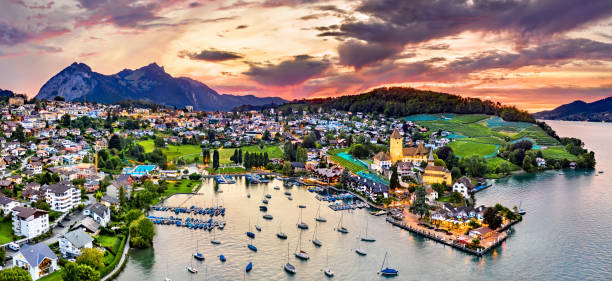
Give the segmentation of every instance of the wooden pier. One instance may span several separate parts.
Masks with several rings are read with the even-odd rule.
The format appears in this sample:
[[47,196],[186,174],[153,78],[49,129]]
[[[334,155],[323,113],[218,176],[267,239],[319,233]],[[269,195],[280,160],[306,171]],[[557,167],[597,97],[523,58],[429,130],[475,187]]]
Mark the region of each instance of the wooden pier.
[[[451,240],[448,240],[443,237],[418,229],[390,217],[387,217],[386,221],[396,226],[406,230],[413,233],[420,235],[424,237],[435,241],[452,247],[462,251],[466,253],[474,255],[480,257],[482,256],[505,241],[510,235],[505,235],[497,240],[491,245],[482,249],[471,249],[466,247]],[[500,229],[500,231],[505,231],[519,221],[514,221]]]

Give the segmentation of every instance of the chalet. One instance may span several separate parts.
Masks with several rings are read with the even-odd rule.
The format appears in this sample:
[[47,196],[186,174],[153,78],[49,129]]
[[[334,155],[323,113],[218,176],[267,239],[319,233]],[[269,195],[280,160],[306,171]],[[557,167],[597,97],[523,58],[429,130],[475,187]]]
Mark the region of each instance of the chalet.
[[85,209],[83,213],[88,216],[92,217],[93,218],[95,222],[102,226],[107,226],[111,219],[110,209],[108,207],[101,203],[95,203],[95,204]]
[[58,262],[58,258],[48,246],[43,242],[33,245],[27,244],[21,247],[20,251],[13,256],[13,266],[21,268],[25,270],[29,273],[33,280],[37,280],[40,278],[59,270]]
[[75,258],[81,255],[81,249],[88,248],[92,248],[94,239],[81,228],[76,229],[63,235],[59,238],[59,247],[63,258]]
[[470,179],[466,177],[461,177],[453,184],[452,191],[454,192],[458,192],[462,194],[464,198],[469,198],[473,191],[474,187],[474,185],[472,184]]

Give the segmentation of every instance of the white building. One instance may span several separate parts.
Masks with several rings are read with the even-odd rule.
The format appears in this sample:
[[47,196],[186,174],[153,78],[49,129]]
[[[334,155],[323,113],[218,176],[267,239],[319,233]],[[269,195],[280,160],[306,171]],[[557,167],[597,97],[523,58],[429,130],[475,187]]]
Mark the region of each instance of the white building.
[[22,268],[29,273],[33,280],[38,280],[38,279],[54,272],[59,269],[57,264],[58,258],[48,246],[43,242],[33,245],[27,244],[21,247],[20,251],[13,256],[13,266]]
[[62,212],[67,212],[78,205],[80,202],[81,197],[81,193],[80,189],[68,184],[59,183],[40,187],[45,193],[46,202],[50,205],[52,210]]
[[48,231],[50,226],[49,225],[49,221],[48,212],[38,209],[18,206],[13,208],[13,230],[15,234],[19,236],[23,236],[30,239],[40,235]]
[[464,198],[470,198],[470,194],[471,194],[474,187],[469,178],[465,177],[460,177],[453,185],[453,192],[458,192],[462,194]]
[[0,195],[0,211],[3,215],[7,215],[11,213],[13,208],[17,206],[19,206],[19,202],[16,201],[1,194]]
[[84,214],[93,218],[96,222],[102,226],[107,226],[111,219],[111,215],[110,210],[108,207],[101,203],[97,203],[93,205],[84,210]]
[[59,238],[59,246],[61,254],[65,258],[75,258],[81,255],[81,249],[86,248],[92,248],[94,239],[83,230],[83,228],[79,228],[66,234]]

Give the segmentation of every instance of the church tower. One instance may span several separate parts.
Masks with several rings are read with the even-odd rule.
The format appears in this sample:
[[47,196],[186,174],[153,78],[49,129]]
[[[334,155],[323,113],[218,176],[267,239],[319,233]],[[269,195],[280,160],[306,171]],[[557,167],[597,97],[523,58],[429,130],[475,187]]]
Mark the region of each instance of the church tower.
[[394,165],[397,161],[401,161],[403,156],[403,138],[397,129],[394,129],[393,133],[391,134],[390,143],[390,149],[391,161]]

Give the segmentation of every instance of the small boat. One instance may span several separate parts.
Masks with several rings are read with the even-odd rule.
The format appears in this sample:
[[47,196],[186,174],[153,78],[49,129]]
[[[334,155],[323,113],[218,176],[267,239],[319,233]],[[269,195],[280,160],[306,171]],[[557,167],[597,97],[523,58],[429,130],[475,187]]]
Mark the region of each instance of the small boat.
[[368,237],[367,233],[368,229],[368,222],[366,222],[365,236],[361,237],[361,240],[365,242],[374,242],[377,240],[373,237]]
[[257,225],[255,225],[255,227],[257,231],[261,231],[262,230],[261,226]]
[[188,272],[195,274],[198,273],[198,270],[191,266],[187,266],[184,268],[186,268]]
[[343,216],[343,212],[341,215],[341,216],[337,229],[337,231],[341,233],[346,234],[349,232],[347,228],[342,225]]
[[308,225],[302,221],[302,211],[300,208],[300,213],[299,220],[297,224],[297,227],[300,229],[308,229]]
[[246,269],[245,267],[246,272],[250,272],[252,270],[253,266],[252,262],[249,262],[246,267]]
[[264,216],[263,214],[263,218],[268,220],[272,220],[273,218],[273,216],[269,214],[265,214]]
[[256,252],[257,252],[257,248],[252,244],[248,244],[248,248],[253,251]]
[[289,244],[288,242],[287,258],[287,262],[284,266],[284,270],[289,273],[291,274],[295,274],[296,272],[295,266],[289,263]]
[[320,247],[322,246],[322,242],[316,237],[317,233],[318,224],[315,224],[315,228],[314,230],[312,242],[315,246]]
[[226,261],[226,257],[225,256],[221,254],[219,257],[219,258],[221,262],[225,262]]
[[287,235],[286,234],[282,232],[282,226],[279,225],[279,232],[276,234],[278,238],[282,239],[284,239],[282,240],[287,239]]
[[355,252],[360,255],[363,256],[367,255],[367,253],[364,249],[358,248],[354,250],[356,251]]
[[266,194],[265,196],[267,199],[271,199],[271,195],[270,194]]
[[519,204],[519,205],[517,209],[517,213],[520,215],[525,215],[526,213],[526,211],[525,210],[521,208],[522,202],[522,200]]
[[308,253],[302,250],[301,247],[301,237],[302,233],[301,231],[298,240],[298,244],[296,248],[295,256],[300,259],[304,260],[308,260],[309,258],[309,257]]
[[324,270],[325,275],[329,277],[333,277],[334,276],[334,272],[330,267],[329,269],[328,262],[328,255],[329,249],[327,252],[326,264],[326,268]]
[[290,196],[289,195],[288,200],[292,200],[294,199]]
[[383,269],[383,267],[385,267],[386,258],[387,256],[387,251],[383,260],[383,264],[381,266],[380,274],[384,276],[396,276],[398,275],[398,271],[395,269],[394,269],[387,267]]
[[287,191],[283,193],[286,195],[289,196],[293,195],[290,193],[292,192]]
[[280,190],[280,187],[277,186],[273,188],[276,190]]
[[261,206],[259,206],[260,211],[267,211],[268,210],[267,206],[263,205]]
[[603,170],[599,170],[598,172],[599,174],[603,174],[605,172]]
[[211,239],[211,243],[215,245],[217,245],[221,244],[221,241],[215,239]]
[[263,198],[262,203],[267,204],[270,202],[266,199],[264,199]]
[[562,172],[557,173],[560,175],[564,175],[564,173]]
[[251,196],[249,192],[247,195],[247,198],[250,198]]
[[306,208],[306,206],[305,205],[301,205],[301,204],[297,206],[300,208]]
[[255,234],[251,232],[246,232],[246,235],[251,238],[255,238]]
[[318,222],[325,222],[328,221],[324,218],[320,216],[320,204],[317,211],[317,214],[315,220]]
[[205,260],[205,258],[201,253],[197,252],[192,256],[197,260],[201,261]]

